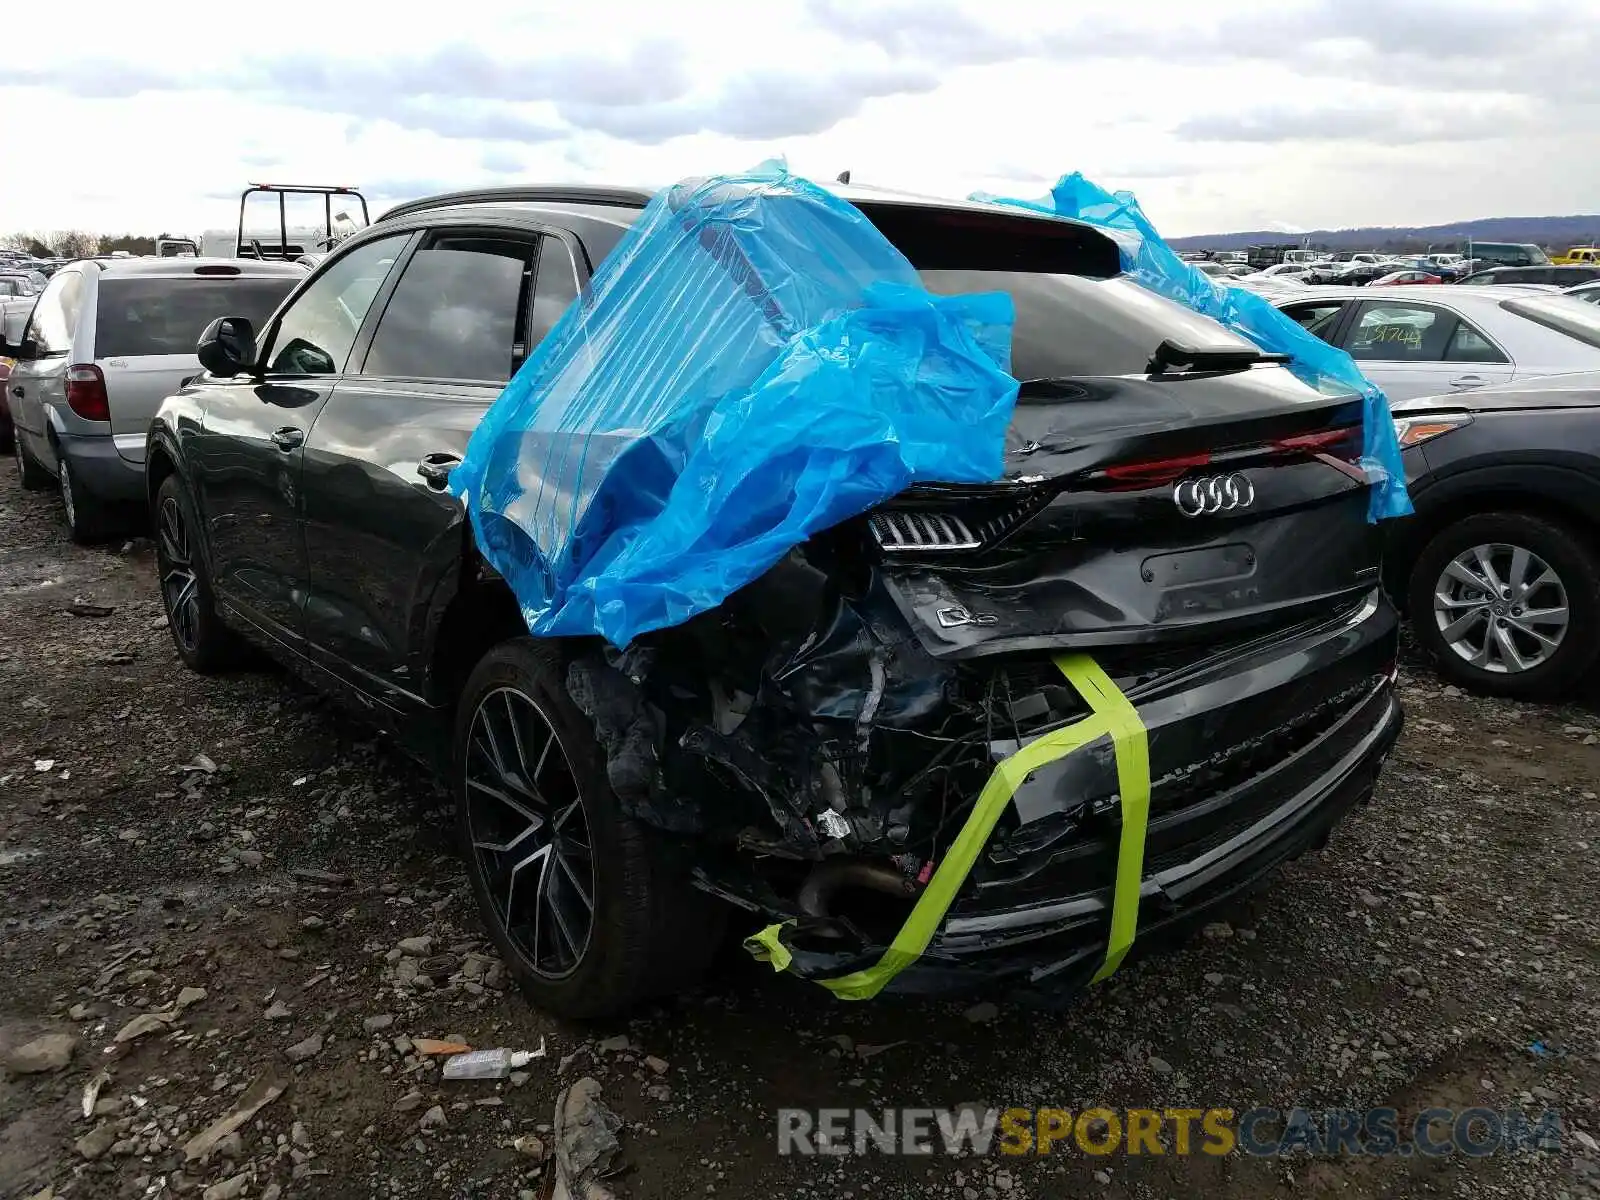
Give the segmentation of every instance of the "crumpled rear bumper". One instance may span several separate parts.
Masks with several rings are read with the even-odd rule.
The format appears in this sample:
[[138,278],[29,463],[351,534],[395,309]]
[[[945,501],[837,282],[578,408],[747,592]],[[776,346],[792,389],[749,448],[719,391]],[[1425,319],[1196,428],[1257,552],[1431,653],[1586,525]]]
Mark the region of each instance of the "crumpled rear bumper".
[[[1370,799],[1381,766],[1400,734],[1403,717],[1392,686],[1399,624],[1389,603],[1376,593],[1359,609],[1323,626],[1256,649],[1198,679],[1129,693],[1149,731],[1153,782],[1135,956],[1252,888],[1277,865],[1323,842],[1354,804]],[[1114,804],[1101,804],[1102,813],[1029,852],[1028,824],[1011,843],[997,834],[926,953],[892,982],[890,992],[925,994],[995,991],[1047,999],[1069,995],[1088,983],[1105,958],[1111,918],[1117,835]],[[1095,794],[1097,773],[1110,769],[1110,748],[1091,746],[1032,776],[1015,795],[1019,810],[1048,811],[1053,793]],[[794,959],[803,974],[828,977],[871,964],[880,950],[830,955],[797,946]]]

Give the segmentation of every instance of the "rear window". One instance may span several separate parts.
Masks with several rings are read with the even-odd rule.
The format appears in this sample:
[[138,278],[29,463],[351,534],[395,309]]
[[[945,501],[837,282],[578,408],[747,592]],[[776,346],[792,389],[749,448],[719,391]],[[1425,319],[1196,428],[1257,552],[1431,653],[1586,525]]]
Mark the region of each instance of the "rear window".
[[1592,347],[1600,348],[1600,309],[1565,297],[1551,296],[1510,299],[1499,303],[1502,309],[1573,338]]
[[1016,307],[1011,372],[1021,380],[1143,373],[1161,342],[1169,340],[1189,348],[1251,351],[1257,348],[1214,322],[1122,278],[1100,280],[1075,276],[1018,272],[924,270],[919,273],[928,290],[942,296],[999,290],[1010,294]]
[[298,280],[294,277],[269,278],[164,276],[137,278],[107,278],[100,282],[96,327],[96,354],[97,358],[193,354],[200,334],[213,319],[222,316],[243,316],[259,329]]

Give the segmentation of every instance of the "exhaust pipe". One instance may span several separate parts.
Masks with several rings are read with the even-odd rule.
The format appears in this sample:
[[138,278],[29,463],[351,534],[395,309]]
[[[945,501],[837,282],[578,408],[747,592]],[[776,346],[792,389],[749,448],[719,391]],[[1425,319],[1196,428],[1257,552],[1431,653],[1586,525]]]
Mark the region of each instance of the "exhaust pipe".
[[824,920],[830,919],[829,903],[841,890],[852,889],[870,890],[901,898],[909,898],[915,895],[916,885],[891,865],[854,860],[822,862],[812,870],[800,888],[797,899],[798,909],[806,916]]

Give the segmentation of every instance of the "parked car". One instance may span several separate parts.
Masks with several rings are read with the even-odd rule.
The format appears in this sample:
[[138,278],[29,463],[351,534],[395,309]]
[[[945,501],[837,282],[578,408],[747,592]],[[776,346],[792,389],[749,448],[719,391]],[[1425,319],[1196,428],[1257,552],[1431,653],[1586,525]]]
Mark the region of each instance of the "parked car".
[[1400,270],[1380,277],[1374,280],[1370,286],[1378,287],[1393,286],[1408,286],[1426,284],[1438,284],[1444,282],[1440,275],[1420,270]]
[[1528,266],[1545,266],[1550,264],[1550,259],[1540,246],[1529,243],[1497,243],[1473,241],[1468,245],[1472,258],[1501,266],[1519,267]]
[[1600,264],[1592,265],[1555,265],[1520,267],[1498,267],[1473,273],[1462,278],[1459,283],[1475,286],[1516,284],[1521,285],[1546,285],[1563,288],[1600,279]]
[[1394,525],[1384,573],[1390,594],[1405,607],[1417,639],[1446,676],[1467,687],[1490,694],[1538,700],[1557,700],[1591,677],[1600,651],[1600,374],[1550,376],[1457,394],[1412,398],[1392,405],[1416,515]]
[[1600,312],[1568,297],[1506,288],[1472,288],[1459,285],[1419,286],[1398,288],[1318,289],[1313,296],[1271,297],[1274,303],[1313,333],[1348,352],[1393,401],[1552,374],[1600,370]]
[[192,343],[218,312],[245,312],[262,320],[306,273],[294,264],[253,264],[235,260],[129,258],[112,262],[80,261],[58,272],[37,299],[18,343],[0,348],[17,359],[7,384],[7,397],[16,431],[14,451],[24,487],[59,486],[70,531],[78,540],[91,540],[114,531],[119,507],[144,506],[143,466],[146,431],[161,399],[201,370]]
[[18,272],[0,272],[0,301],[31,297],[35,296],[39,290],[30,275]]
[[[0,453],[13,454],[15,444],[14,429],[9,407],[4,398],[9,389],[8,382],[15,360],[3,352],[5,347],[0,344]],[[27,316],[22,313],[12,314],[0,309],[0,343],[5,343],[8,338],[14,337],[19,341],[21,328]]]
[[1393,268],[1385,264],[1363,261],[1336,261],[1313,264],[1301,278],[1312,284],[1336,284],[1344,286],[1361,286],[1390,272]]
[[[1220,326],[1119,277],[1115,244],[1100,231],[1008,208],[838,187],[944,294],[1006,289],[1017,303],[1011,370],[1024,384],[1005,487],[923,487],[817,537],[705,617],[640,637],[633,647],[657,666],[617,671],[591,640],[531,640],[511,590],[484,562],[447,480],[478,420],[647,204],[650,193],[608,188],[520,188],[454,194],[400,205],[332,251],[271,318],[214,321],[198,348],[207,373],[164,401],[151,428],[146,463],[161,592],[180,659],[200,672],[231,664],[242,640],[261,647],[384,726],[452,783],[462,852],[485,928],[535,1002],[570,1016],[613,1012],[692,980],[716,947],[728,904],[766,919],[797,919],[796,951],[845,972],[895,933],[916,893],[915,864],[935,855],[992,772],[999,750],[1076,718],[1051,655],[1089,644],[1148,726],[1153,812],[1140,936],[1203,914],[1327,832],[1366,795],[1398,731],[1396,617],[1378,587],[1380,539],[1365,519],[1369,493],[1348,469],[1359,448],[1360,401],[1320,394]],[[1085,753],[1022,784],[925,954],[893,982],[897,991],[1081,986],[1104,955],[1117,844],[1112,755]],[[845,817],[834,854],[821,854],[815,824],[797,785],[821,770]],[[707,272],[738,270],[706,239]],[[528,477],[528,490],[570,484]]]
[[1301,262],[1282,262],[1268,267],[1256,273],[1255,278],[1261,278],[1265,277],[1278,278],[1303,275],[1310,270],[1310,264]]
[[1585,246],[1571,247],[1566,253],[1552,258],[1552,262],[1558,264],[1591,264],[1600,265],[1600,247]]

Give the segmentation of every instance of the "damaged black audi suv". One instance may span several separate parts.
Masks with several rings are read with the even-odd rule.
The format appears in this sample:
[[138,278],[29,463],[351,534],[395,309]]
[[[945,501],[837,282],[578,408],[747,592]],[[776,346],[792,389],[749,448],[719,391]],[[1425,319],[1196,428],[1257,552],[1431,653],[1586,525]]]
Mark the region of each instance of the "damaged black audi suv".
[[486,561],[448,481],[481,417],[650,201],[650,192],[610,188],[525,187],[456,193],[401,205],[330,252],[262,327],[222,317],[200,339],[203,374],[165,401],[151,429],[146,459],[161,591],[179,656],[196,671],[225,669],[248,640],[350,704],[450,779],[470,882],[489,933],[534,1003],[564,1015],[603,1015],[694,982],[730,926],[780,928],[783,965],[822,982],[883,960],[1003,762],[1025,761],[931,936],[890,985],[910,993],[1071,994],[1106,963],[1125,817],[1116,740],[1109,732],[1056,757],[1023,752],[1089,716],[1098,702],[1062,664],[1085,655],[1137,718],[1148,766],[1148,806],[1137,878],[1137,946],[1203,918],[1285,860],[1322,843],[1351,807],[1367,799],[1399,730],[1396,616],[1379,588],[1381,537],[1369,520],[1359,395],[1321,393],[1217,323],[1143,289],[1121,273],[1117,244],[1099,229],[1003,206],[838,188],[942,295],[1006,291],[1015,304],[1011,373],[1021,382],[999,482],[921,486],[811,538],[715,609],[615,648],[597,638],[532,639],[510,586]]

